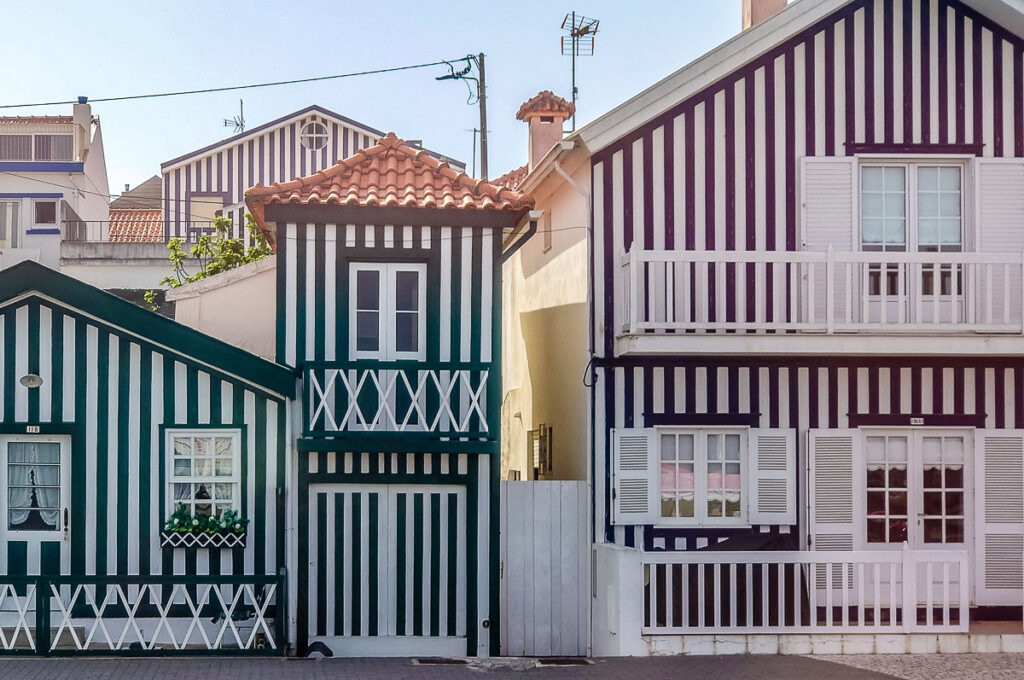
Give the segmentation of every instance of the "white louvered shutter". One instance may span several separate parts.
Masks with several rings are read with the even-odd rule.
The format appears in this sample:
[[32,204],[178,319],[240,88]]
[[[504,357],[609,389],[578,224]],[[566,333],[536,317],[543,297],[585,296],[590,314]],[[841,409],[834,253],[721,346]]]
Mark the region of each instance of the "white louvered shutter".
[[975,502],[977,521],[975,560],[977,565],[976,574],[975,605],[1021,605],[1024,586],[1024,483],[1024,430],[977,430],[975,448],[977,477]]
[[660,516],[660,502],[659,453],[657,447],[656,431],[652,428],[618,428],[612,430],[613,474],[613,524],[624,525],[640,525],[656,523]]
[[[976,248],[980,252],[1021,254],[1024,249],[1024,160],[993,159],[976,159],[975,215],[977,222],[978,242]],[[1004,303],[1008,305],[1010,317],[1007,322],[1020,323],[1021,295],[1022,284],[1020,270],[1015,267],[995,268],[991,279],[986,276],[979,276],[974,284],[980,288],[979,300],[992,300],[976,311],[975,322],[986,323],[989,307],[995,317],[992,321],[996,323],[1002,322]]]
[[751,429],[748,436],[750,480],[750,523],[754,525],[795,525],[797,521],[796,474],[797,457],[795,429]]
[[808,486],[810,493],[810,549],[815,550],[852,550],[860,544],[858,539],[864,503],[864,470],[859,430],[819,430],[809,430],[810,477]]
[[[856,159],[851,157],[808,157],[801,160],[800,211],[801,220],[800,231],[803,251],[826,251],[830,245],[835,252],[859,251],[856,220],[857,200]],[[804,270],[804,281],[808,294],[802,302],[804,321],[823,324],[826,320],[826,273],[824,263]],[[837,267],[834,274],[835,284],[834,300],[837,305],[844,303],[847,297],[847,278],[844,271]],[[843,318],[847,310],[840,310],[839,318]]]

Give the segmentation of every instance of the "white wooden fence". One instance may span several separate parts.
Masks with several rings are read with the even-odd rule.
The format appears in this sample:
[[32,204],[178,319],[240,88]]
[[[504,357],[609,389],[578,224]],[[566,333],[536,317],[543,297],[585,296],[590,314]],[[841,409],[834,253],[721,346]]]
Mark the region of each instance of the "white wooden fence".
[[589,650],[590,587],[590,540],[587,527],[589,501],[585,482],[567,481],[501,482],[501,620],[500,637],[502,654],[512,656],[586,656]]
[[966,551],[944,550],[908,550],[857,552],[807,551],[740,552],[710,551],[642,553],[644,591],[643,634],[770,633],[886,633],[967,631],[969,615],[968,559]]
[[663,331],[699,331],[743,330],[761,332],[790,331],[819,332],[947,332],[951,330],[1002,333],[1024,333],[1024,254],[1017,252],[950,252],[728,251],[670,251],[634,249],[622,257],[624,295],[619,312],[623,331],[628,334]]

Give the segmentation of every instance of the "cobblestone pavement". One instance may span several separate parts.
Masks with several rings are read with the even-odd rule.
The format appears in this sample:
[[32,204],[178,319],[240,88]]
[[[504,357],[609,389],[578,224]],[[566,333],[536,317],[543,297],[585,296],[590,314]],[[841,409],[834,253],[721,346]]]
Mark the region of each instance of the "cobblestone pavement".
[[583,666],[539,667],[531,660],[504,660],[467,666],[417,665],[402,659],[326,659],[306,660],[201,658],[177,659],[0,659],[0,680],[212,680],[313,680],[340,678],[383,680],[486,679],[538,678],[542,680],[603,679],[620,678],[650,680],[839,680],[893,680],[890,675],[806,657],[758,656],[709,657],[705,656],[594,660],[594,664]]
[[1024,654],[930,654],[926,655],[871,655],[821,656],[815,658],[862,669],[883,672],[891,676],[907,680],[969,680],[977,677],[986,680],[1021,680],[1024,676]]

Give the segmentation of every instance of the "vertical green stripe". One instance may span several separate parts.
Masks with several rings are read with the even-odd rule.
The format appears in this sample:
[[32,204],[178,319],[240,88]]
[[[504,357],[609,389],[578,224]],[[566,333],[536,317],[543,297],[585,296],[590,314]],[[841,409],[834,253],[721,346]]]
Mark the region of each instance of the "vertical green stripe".
[[277,453],[277,481],[276,485],[278,492],[278,519],[274,533],[276,545],[277,565],[279,569],[285,566],[286,562],[284,533],[286,525],[285,515],[286,511],[286,501],[290,501],[290,493],[286,494],[286,461],[289,449],[286,432],[286,412],[287,406],[285,402],[277,401],[276,417],[277,425],[276,439],[274,443],[274,449]]
[[255,573],[266,573],[266,532],[268,519],[266,498],[267,488],[266,472],[267,438],[266,434],[267,424],[267,399],[259,395],[255,400],[254,451],[255,460],[249,462],[247,454],[242,456],[243,468],[250,467],[254,470],[255,480],[255,515],[250,532],[253,541]]
[[470,314],[470,360],[474,362],[481,361],[481,333],[483,308],[482,307],[482,230],[474,229],[471,241],[472,245],[471,261],[470,292],[471,307]]
[[[245,423],[245,401],[246,391],[238,384],[233,384],[232,395],[232,426],[242,427],[242,444],[243,452],[247,450],[247,428],[243,427]],[[248,487],[249,465],[244,462],[241,467],[240,482],[241,495],[240,510],[243,515],[248,515]],[[245,562],[245,548],[235,547],[233,551],[233,565],[232,570],[235,575],[242,575],[246,573]],[[246,461],[246,456],[242,456],[242,460]],[[254,529],[250,528],[250,534]]]
[[96,395],[97,408],[96,478],[97,482],[96,497],[96,575],[108,575],[107,560],[107,538],[108,520],[114,517],[107,509],[114,507],[108,495],[108,472],[111,444],[109,432],[109,419],[110,405],[109,401],[110,359],[110,334],[99,328],[98,335]]
[[423,493],[413,493],[413,500],[414,528],[413,535],[413,561],[414,565],[412,574],[413,582],[413,634],[419,636],[423,634],[423,582],[424,578],[423,567],[423,530],[424,526],[423,511]]
[[[139,445],[139,505],[138,509],[139,533],[139,574],[150,574],[151,545],[153,529],[150,515],[153,490],[151,486],[151,465],[154,449],[151,436],[153,411],[150,406],[152,391],[152,351],[145,347],[141,347],[139,364],[140,380]],[[162,517],[157,520],[162,527]]]
[[[186,423],[199,423],[198,369],[192,365],[186,365],[185,379],[186,400]],[[185,550],[185,574],[194,575],[198,573],[198,550]],[[241,467],[245,468],[244,462]],[[190,590],[193,594],[196,592]]]
[[[175,421],[175,386],[174,363],[170,356],[162,355],[163,375],[163,425],[172,425]],[[169,515],[166,496],[167,483],[166,474],[167,466],[166,459],[172,455],[171,451],[166,450],[166,437],[159,443],[163,456],[160,465],[159,478],[161,482],[159,491],[160,495],[160,510],[164,519]],[[162,550],[162,573],[168,575],[174,573],[173,550]]]
[[455,636],[457,629],[457,593],[458,589],[457,570],[459,562],[458,547],[458,493],[448,493],[447,498],[448,531],[447,542],[447,636]]
[[[209,403],[210,425],[218,425],[222,424],[222,380],[214,375],[210,375],[209,384]],[[222,555],[230,553],[229,549],[210,549],[208,554],[209,572],[212,575],[218,575],[222,574]]]
[[361,625],[362,588],[361,577],[362,538],[361,521],[361,505],[362,493],[352,493],[352,538],[351,547],[352,551],[351,560],[352,588],[351,592],[352,598],[352,610],[351,614],[352,622],[351,634],[357,636],[362,634]]
[[57,309],[51,307],[51,375],[43,378],[50,381],[51,397],[51,422],[60,422],[64,421],[63,412],[63,368],[64,314]]
[[316,552],[317,574],[317,597],[316,634],[320,636],[326,635],[326,602],[328,591],[326,587],[327,575],[327,566],[328,556],[326,552],[327,540],[327,493],[318,493],[316,497],[317,513],[317,541]]
[[395,562],[396,576],[396,635],[407,635],[405,615],[406,611],[406,595],[407,585],[406,556],[407,538],[406,515],[406,493],[400,493],[395,495],[396,501],[396,558]]
[[306,234],[307,226],[303,224],[296,224],[296,238],[290,245],[294,246],[296,250],[295,266],[296,288],[294,301],[288,301],[295,304],[295,366],[300,367],[305,363],[306,327],[306,282],[307,278],[306,271]]
[[61,572],[61,543],[58,541],[43,541],[40,545],[40,575],[59,575]]
[[379,508],[379,493],[368,494],[369,506],[368,510],[369,518],[368,565],[368,599],[367,603],[368,609],[368,635],[375,636],[379,634],[378,629],[379,588],[378,579],[378,560],[379,538],[378,532],[380,519]]
[[[71,570],[74,575],[85,575],[85,542],[89,539],[86,532],[86,474],[87,456],[85,436],[72,437],[71,484]],[[87,405],[94,395],[89,395],[87,388],[87,375],[88,369],[86,323],[80,319],[75,319],[75,364],[73,368],[75,372],[75,419],[83,429],[89,414]]]
[[462,361],[461,352],[461,330],[462,326],[461,293],[462,247],[462,228],[451,227],[450,231],[451,235],[450,244],[451,256],[450,327],[451,336],[450,341],[451,362],[458,362]]
[[441,541],[441,497],[439,493],[431,493],[430,497],[431,519],[431,552],[430,597],[430,635],[439,636],[440,619],[439,615],[440,611],[440,569],[441,553],[440,549]]
[[345,256],[345,234],[348,226],[344,224],[338,224],[336,228],[335,286],[336,290],[335,305],[336,332],[335,337],[335,357],[337,361],[347,360],[349,356],[348,340],[349,342],[348,329],[349,273],[347,260]]
[[[429,255],[430,261],[427,267],[427,305],[425,318],[427,343],[426,352],[427,362],[436,363],[440,361],[440,309],[447,296],[451,295],[451,290],[441,291],[441,271],[440,262],[441,230],[437,227],[429,227],[431,236]],[[417,241],[421,235],[417,233],[415,237]],[[414,227],[414,231],[419,231],[420,227]]]
[[[28,331],[27,336],[28,348],[28,374],[39,374],[39,364],[40,346],[42,339],[40,335],[40,307],[38,302],[33,301],[28,304]],[[28,389],[28,422],[39,423],[40,389]],[[45,376],[44,379],[49,380],[51,376]]]
[[344,635],[346,631],[344,629],[345,587],[344,581],[345,561],[344,540],[346,533],[345,528],[344,493],[334,493],[335,530],[332,539],[334,543],[334,578],[333,591],[335,599],[335,612],[334,631],[335,635]]
[[[12,367],[16,365],[16,322],[15,309],[9,308],[4,314],[4,363]],[[15,390],[16,370],[6,370],[3,377],[4,383],[4,421],[10,423],[15,422]]]
[[[118,345],[119,352],[118,417],[117,450],[118,467],[117,484],[117,508],[130,508],[129,499],[129,421],[132,412],[136,407],[130,400],[130,380],[131,376],[130,343],[122,337]],[[128,525],[130,512],[115,512],[118,539],[116,552],[117,558],[117,574],[122,575],[128,574]]]
[[7,544],[7,574],[14,576],[28,574],[27,553],[27,543],[24,541],[9,541]]

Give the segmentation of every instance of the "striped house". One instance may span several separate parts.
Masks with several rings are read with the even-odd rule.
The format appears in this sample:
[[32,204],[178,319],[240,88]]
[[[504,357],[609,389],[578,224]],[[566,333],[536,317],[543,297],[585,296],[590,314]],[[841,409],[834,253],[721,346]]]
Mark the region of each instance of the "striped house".
[[315,176],[248,190],[247,207],[275,246],[277,261],[277,360],[301,375],[297,478],[296,554],[293,580],[297,603],[295,638],[299,654],[318,650],[337,655],[485,655],[498,653],[498,426],[500,395],[500,267],[505,251],[529,236],[530,198],[477,180],[388,134],[374,147],[360,151]]
[[[0,273],[0,481],[0,653],[113,652],[130,649],[145,651],[252,650],[259,636],[269,649],[283,650],[283,627],[284,503],[288,465],[289,409],[296,381],[290,371],[28,260]],[[178,507],[199,518],[234,510],[249,524],[238,531],[205,534],[166,532],[168,519]],[[244,633],[228,623],[244,612],[251,614]]]
[[[376,143],[383,136],[382,132],[316,105],[312,105],[246,131],[162,163],[164,238],[180,237],[192,240],[196,234],[211,230],[214,218],[219,215],[231,218],[237,235],[244,235],[244,191],[258,184],[267,185],[312,175]],[[443,160],[464,169],[457,161],[438,156]]]
[[[685,634],[966,632],[971,620],[1010,615],[1019,629],[1024,543],[1024,217],[1024,15],[1014,3],[995,0],[754,0],[755,10],[775,5],[768,18],[556,144],[518,186],[541,197],[555,181],[588,194],[592,219],[593,460],[597,580],[594,616],[594,654],[686,650]],[[588,169],[582,180],[562,170],[583,158]]]

